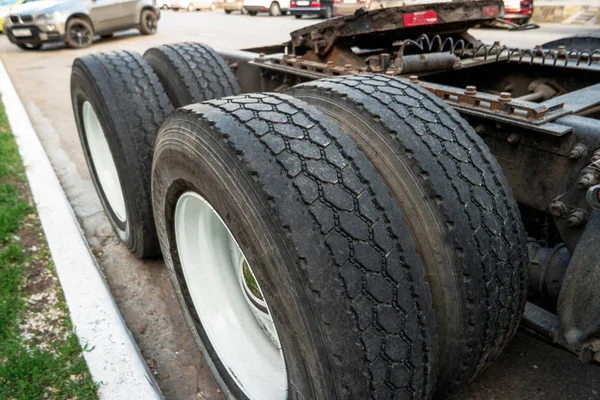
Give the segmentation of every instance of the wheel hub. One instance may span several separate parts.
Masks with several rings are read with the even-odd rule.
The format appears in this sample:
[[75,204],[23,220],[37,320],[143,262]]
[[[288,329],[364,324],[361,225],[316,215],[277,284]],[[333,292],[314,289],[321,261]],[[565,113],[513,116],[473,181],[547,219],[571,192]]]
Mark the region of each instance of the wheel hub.
[[126,208],[120,181],[111,151],[96,113],[90,103],[86,101],[83,105],[82,112],[84,130],[88,145],[91,158],[93,163],[97,178],[111,209],[118,220],[123,223],[126,221]]
[[224,368],[246,396],[252,399],[278,400],[287,398],[287,373],[279,339],[269,308],[254,272],[235,239],[214,208],[202,197],[194,192],[186,192],[178,200],[175,211],[175,236],[183,274],[192,303],[187,306],[195,310],[208,339]]

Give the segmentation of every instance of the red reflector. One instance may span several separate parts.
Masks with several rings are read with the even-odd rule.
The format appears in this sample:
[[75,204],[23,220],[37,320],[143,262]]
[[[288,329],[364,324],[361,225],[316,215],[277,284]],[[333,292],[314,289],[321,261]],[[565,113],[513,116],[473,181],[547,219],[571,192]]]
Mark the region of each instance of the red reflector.
[[320,1],[316,2],[318,1],[313,1],[310,3],[310,7],[321,7],[321,3]]
[[290,3],[290,7],[296,7],[296,2],[295,1],[291,1]]
[[483,6],[482,11],[482,12],[484,16],[493,17],[498,16],[500,13],[499,7],[497,5],[484,7]]
[[405,27],[418,26],[425,25],[438,24],[438,17],[436,11],[432,10],[426,10],[426,11],[404,14],[403,18]]

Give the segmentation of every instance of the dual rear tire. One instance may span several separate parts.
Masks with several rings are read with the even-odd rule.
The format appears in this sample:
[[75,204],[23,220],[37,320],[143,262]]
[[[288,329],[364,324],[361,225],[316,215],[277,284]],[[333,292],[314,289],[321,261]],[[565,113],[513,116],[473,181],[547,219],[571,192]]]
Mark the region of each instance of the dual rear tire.
[[[121,146],[136,135],[118,135],[133,130],[118,118],[120,103],[90,101],[104,130],[122,186],[129,224],[152,225],[152,245],[141,250],[119,236],[137,256],[157,254],[157,237],[181,307],[199,347],[224,393],[237,398],[336,398],[445,397],[484,369],[502,350],[516,330],[525,302],[527,266],[523,234],[516,205],[499,167],[479,137],[454,111],[425,91],[395,78],[369,75],[320,80],[293,88],[288,94],[240,94],[233,73],[213,50],[203,45],[188,43],[150,49],[146,54],[145,83],[168,109],[145,109],[152,121],[145,147]],[[103,76],[97,60],[84,59],[73,66],[73,103],[87,160],[109,218],[118,214],[98,177],[94,177],[95,159],[89,145],[84,114],[87,98],[123,95],[116,86],[102,87],[117,76]],[[213,316],[228,316],[229,332],[244,332],[240,337],[220,332]],[[129,177],[133,163],[122,167],[122,160],[135,155],[145,160],[132,170],[145,172]],[[138,220],[131,209],[152,197],[152,207],[142,206]],[[132,56],[140,66],[145,60]],[[171,105],[180,109],[169,115]]]
[[[174,109],[191,103],[237,93],[240,89],[227,64],[211,49],[205,46],[189,44],[182,44],[151,49],[148,53],[157,55],[149,63],[137,53],[122,51],[87,56],[76,59],[73,65],[71,80],[71,91],[73,108],[84,153],[95,187],[113,229],[122,242],[139,258],[155,257],[160,253],[151,203],[151,168],[156,134],[160,126]],[[195,80],[196,84],[187,86],[183,89],[169,81],[167,75],[162,75],[161,60],[174,70],[180,71],[186,79]],[[103,147],[101,151],[95,151],[99,146]]]

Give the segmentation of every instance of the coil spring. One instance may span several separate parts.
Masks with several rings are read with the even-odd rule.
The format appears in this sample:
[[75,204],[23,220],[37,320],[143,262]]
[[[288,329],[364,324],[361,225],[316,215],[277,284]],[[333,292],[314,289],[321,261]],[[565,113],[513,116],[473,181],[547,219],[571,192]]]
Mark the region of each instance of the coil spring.
[[506,59],[502,61],[534,64],[535,58],[541,58],[542,65],[563,66],[587,66],[600,65],[600,49],[590,50],[543,49],[539,47],[532,49],[511,48],[497,43],[490,45],[467,42],[463,39],[455,40],[451,36],[443,39],[441,35],[436,35],[430,38],[427,34],[423,34],[416,40],[408,39],[403,41],[398,52],[398,57],[403,57],[405,47],[413,46],[425,53],[434,51],[441,52],[450,52],[462,59],[471,58],[480,58],[498,61],[505,55]]

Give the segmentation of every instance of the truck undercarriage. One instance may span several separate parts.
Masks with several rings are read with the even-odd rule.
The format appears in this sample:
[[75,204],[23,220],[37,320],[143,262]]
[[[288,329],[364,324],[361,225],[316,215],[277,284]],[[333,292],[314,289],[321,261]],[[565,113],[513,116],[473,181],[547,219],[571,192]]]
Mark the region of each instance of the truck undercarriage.
[[[600,49],[566,47],[559,42],[528,49],[510,48],[500,43],[484,44],[469,34],[469,28],[490,23],[504,14],[502,1],[480,0],[379,9],[329,20],[292,32],[289,43],[221,53],[194,42],[150,49],[143,57],[127,52],[84,57],[75,61],[72,78],[73,105],[86,158],[107,214],[121,240],[139,257],[163,254],[181,305],[200,348],[224,392],[234,398],[336,398],[446,397],[476,376],[500,353],[518,327],[577,354],[584,363],[600,362],[600,254],[597,247],[600,220]],[[256,333],[273,353],[265,364],[249,350],[254,342],[235,333],[251,321],[258,321]],[[95,153],[91,131],[102,133],[115,165]],[[121,93],[120,85],[138,96],[126,106],[105,93]],[[237,279],[243,293],[233,301],[225,295]],[[240,357],[255,361],[262,368],[240,366]],[[235,273],[225,279],[220,271],[230,262]]]

